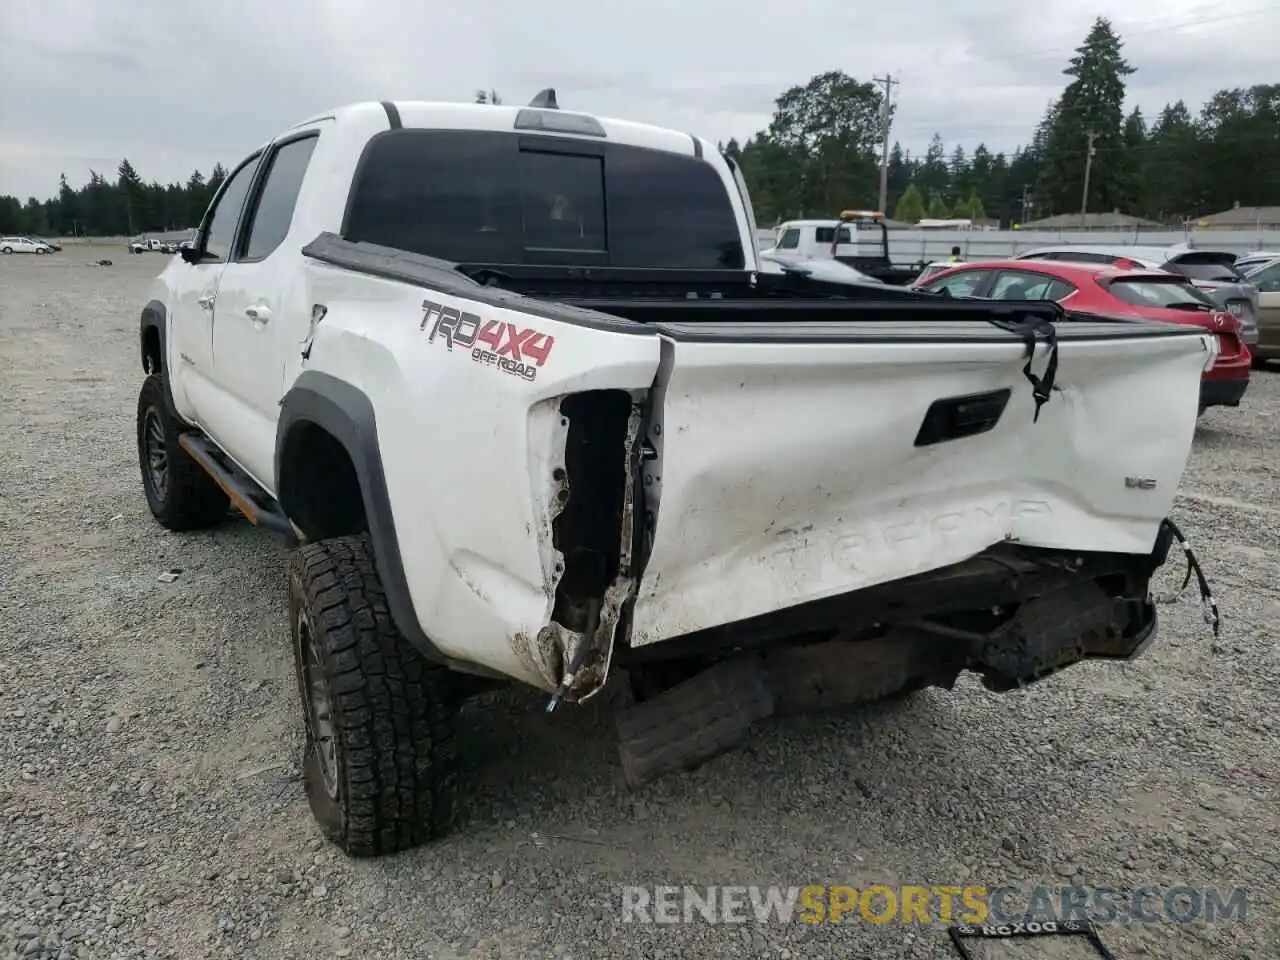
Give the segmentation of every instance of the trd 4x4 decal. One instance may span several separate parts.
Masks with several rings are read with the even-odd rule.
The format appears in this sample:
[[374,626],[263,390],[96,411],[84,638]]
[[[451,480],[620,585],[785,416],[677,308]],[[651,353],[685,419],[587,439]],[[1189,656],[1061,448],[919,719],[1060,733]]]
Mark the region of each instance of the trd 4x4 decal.
[[491,320],[425,299],[422,305],[424,311],[420,329],[425,330],[430,326],[427,342],[435,342],[438,336],[452,353],[455,346],[469,350],[473,361],[496,368],[527,381],[533,381],[549,357],[555,341],[553,337],[530,328],[523,329],[509,322]]

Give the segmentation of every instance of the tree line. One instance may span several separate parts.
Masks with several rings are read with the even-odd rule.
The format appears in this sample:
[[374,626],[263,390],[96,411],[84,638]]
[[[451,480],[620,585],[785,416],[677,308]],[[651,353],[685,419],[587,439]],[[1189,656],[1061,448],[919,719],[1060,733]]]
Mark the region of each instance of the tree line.
[[216,162],[207,178],[197,169],[184,183],[145,182],[127,158],[119,164],[112,180],[96,170],[90,170],[88,182],[77,189],[71,186],[65,173],[60,176],[57,195],[42,202],[33,196],[23,204],[16,197],[0,194],[0,234],[25,234],[43,237],[61,236],[132,236],[148,232],[163,232],[187,229],[199,222],[214,193],[226,176],[226,169]]
[[[922,156],[914,156],[895,141],[890,149],[887,175],[890,216],[910,223],[925,217],[995,219],[1006,225],[1058,214],[1115,210],[1172,225],[1234,205],[1280,206],[1280,83],[1220,90],[1194,113],[1183,100],[1167,105],[1150,119],[1137,108],[1125,114],[1126,79],[1137,70],[1123,57],[1123,42],[1106,18],[1098,18],[1062,73],[1070,79],[1026,143],[1010,152],[948,145],[936,134]],[[885,139],[884,95],[876,85],[832,70],[789,89],[777,99],[770,125],[742,143],[733,138],[719,148],[742,167],[761,226],[800,216],[834,216],[840,209],[874,209],[879,203],[879,159]],[[111,179],[91,169],[88,183],[74,189],[62,174],[56,196],[46,200],[0,195],[0,234],[112,236],[185,229],[196,225],[227,171],[216,163],[207,178],[198,169],[183,183],[146,182],[126,158]],[[476,103],[502,103],[495,90],[476,90]],[[897,105],[887,110],[889,130]]]
[[[950,149],[936,134],[922,156],[913,156],[898,143],[891,145],[888,166],[888,215],[911,223],[926,217],[991,218],[1007,225],[1060,214],[1117,211],[1170,224],[1241,205],[1280,206],[1280,83],[1220,90],[1195,113],[1181,100],[1167,105],[1150,119],[1138,107],[1125,114],[1126,79],[1137,71],[1122,55],[1123,42],[1106,18],[1098,18],[1062,73],[1070,78],[1025,145],[1006,153],[980,143],[970,151],[958,144]],[[740,163],[762,226],[801,216],[834,216],[841,208],[875,209],[879,203],[879,159],[885,138],[884,96],[878,87],[835,70],[782,93],[769,127],[743,143],[731,140],[720,149]],[[896,105],[887,111],[890,128]],[[1088,197],[1083,187],[1088,165]]]

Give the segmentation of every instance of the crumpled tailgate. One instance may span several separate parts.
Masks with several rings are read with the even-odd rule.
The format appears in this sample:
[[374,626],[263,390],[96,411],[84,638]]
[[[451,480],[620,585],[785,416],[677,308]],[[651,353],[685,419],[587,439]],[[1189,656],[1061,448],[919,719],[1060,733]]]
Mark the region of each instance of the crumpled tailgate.
[[[664,353],[644,481],[657,520],[634,612],[631,644],[639,646],[949,565],[1003,540],[1068,549],[1147,553],[1168,513],[1191,449],[1208,337],[1163,323],[1128,332],[1122,323],[1059,323],[1059,368],[1051,398],[1034,423],[1031,389],[1023,374],[1024,345],[1016,336],[987,324],[966,322],[930,326],[864,322],[845,324],[843,340],[827,326],[820,338],[794,328],[717,338],[707,324],[664,330]],[[1045,346],[1034,363],[1043,369]]]

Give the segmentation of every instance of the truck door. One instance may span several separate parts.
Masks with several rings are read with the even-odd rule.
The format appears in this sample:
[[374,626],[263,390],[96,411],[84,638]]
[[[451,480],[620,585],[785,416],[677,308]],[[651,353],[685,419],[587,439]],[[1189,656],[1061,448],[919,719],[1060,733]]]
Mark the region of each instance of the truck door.
[[214,309],[213,356],[215,375],[223,394],[217,422],[210,430],[264,488],[273,489],[276,424],[283,390],[285,354],[297,355],[310,317],[297,250],[312,237],[289,239],[298,198],[319,134],[315,129],[295,133],[269,147],[249,196],[229,261],[221,276]]
[[213,311],[220,277],[229,257],[233,239],[248,190],[258,167],[261,151],[256,151],[232,171],[216,195],[193,245],[204,253],[195,264],[178,264],[171,303],[169,365],[171,389],[179,409],[201,426],[205,426],[206,413],[218,403],[213,382]]

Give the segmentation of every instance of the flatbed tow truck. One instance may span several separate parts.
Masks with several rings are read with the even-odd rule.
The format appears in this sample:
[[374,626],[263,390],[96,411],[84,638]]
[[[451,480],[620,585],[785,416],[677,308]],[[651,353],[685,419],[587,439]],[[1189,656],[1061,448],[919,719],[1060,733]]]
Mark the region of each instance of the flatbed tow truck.
[[862,210],[843,210],[838,219],[787,221],[778,228],[776,246],[765,253],[795,259],[832,259],[870,278],[892,286],[907,286],[918,277],[924,265],[897,266],[890,260],[888,230],[883,212]]

